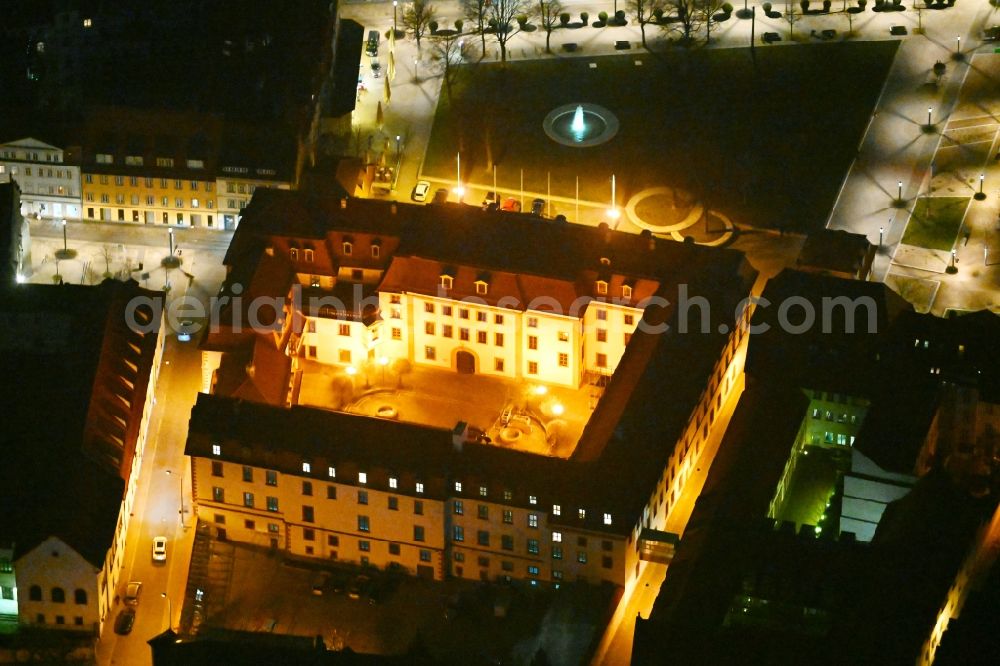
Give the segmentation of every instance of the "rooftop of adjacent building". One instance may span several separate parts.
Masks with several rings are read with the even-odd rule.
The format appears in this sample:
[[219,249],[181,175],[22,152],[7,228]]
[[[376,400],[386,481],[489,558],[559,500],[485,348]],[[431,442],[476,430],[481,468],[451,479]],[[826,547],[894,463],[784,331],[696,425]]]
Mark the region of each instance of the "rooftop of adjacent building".
[[796,266],[803,270],[812,270],[850,276],[857,275],[873,248],[866,236],[842,230],[825,229],[808,234],[796,260]]
[[[16,542],[19,555],[54,533],[99,567],[113,534],[131,460],[129,446],[134,446],[157,340],[156,332],[140,336],[126,326],[125,309],[129,300],[138,296],[156,301],[160,297],[131,283],[108,281],[93,287],[66,285],[18,285],[0,291],[0,372],[4,377],[0,393],[8,417],[0,434],[6,455],[0,478],[10,512],[4,523],[4,538]],[[153,318],[150,310],[137,318]]]

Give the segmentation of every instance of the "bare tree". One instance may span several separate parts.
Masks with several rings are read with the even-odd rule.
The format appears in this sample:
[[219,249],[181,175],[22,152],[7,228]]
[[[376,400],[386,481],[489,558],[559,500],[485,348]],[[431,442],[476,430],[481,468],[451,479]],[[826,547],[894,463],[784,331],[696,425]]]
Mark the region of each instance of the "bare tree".
[[436,19],[436,8],[423,0],[414,0],[403,14],[403,24],[413,32],[419,52],[422,37],[427,33],[430,23]]
[[531,0],[493,0],[487,10],[490,23],[494,30],[494,37],[500,48],[501,61],[506,63],[507,55],[507,42],[521,30],[520,25],[516,19],[517,16],[523,14],[528,15],[531,11]]
[[675,20],[662,25],[663,29],[672,32],[680,32],[685,43],[690,43],[693,39],[693,35],[701,29],[703,13],[699,11],[701,0],[665,0],[664,7],[668,13],[672,13]]
[[710,42],[712,26],[715,21],[714,17],[721,9],[726,0],[699,0],[697,9],[706,28],[706,43]]
[[482,49],[482,55],[485,56],[486,52],[486,28],[488,24],[490,0],[461,0],[461,4],[465,17],[475,26],[475,30],[479,33],[481,39]]
[[627,6],[635,18],[640,27],[643,48],[647,48],[646,34],[645,29],[646,25],[656,20],[655,12],[665,9],[666,0],[628,0]]
[[541,25],[546,33],[546,52],[551,54],[550,41],[552,31],[558,26],[560,21],[559,17],[564,8],[558,0],[539,0],[538,14]]
[[432,58],[442,76],[449,102],[450,103],[452,96],[452,86],[455,82],[458,74],[461,70],[457,66],[464,62],[469,56],[471,48],[460,35],[452,33],[443,35],[437,35],[432,38]]
[[794,40],[794,24],[800,20],[801,16],[795,12],[795,3],[790,0],[788,0],[786,4],[786,11],[783,18],[789,23],[789,39],[790,41]]
[[108,278],[112,277],[110,270],[110,264],[113,258],[113,249],[111,245],[106,244],[102,246],[100,254],[105,264],[105,271],[103,275],[104,278]]

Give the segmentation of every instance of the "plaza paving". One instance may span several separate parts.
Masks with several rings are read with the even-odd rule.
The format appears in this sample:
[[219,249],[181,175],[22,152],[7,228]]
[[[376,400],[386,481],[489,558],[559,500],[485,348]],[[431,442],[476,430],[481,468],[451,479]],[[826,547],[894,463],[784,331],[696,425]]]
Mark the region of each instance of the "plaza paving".
[[[364,367],[351,377],[343,369],[306,360],[299,362],[303,372],[297,399],[298,404],[416,423],[450,430],[461,420],[487,435],[494,445],[542,455],[569,457],[573,452],[600,394],[600,389],[586,384],[578,389],[482,375],[471,375],[412,365],[401,374],[392,365]],[[511,417],[505,427],[499,420],[508,408]]]

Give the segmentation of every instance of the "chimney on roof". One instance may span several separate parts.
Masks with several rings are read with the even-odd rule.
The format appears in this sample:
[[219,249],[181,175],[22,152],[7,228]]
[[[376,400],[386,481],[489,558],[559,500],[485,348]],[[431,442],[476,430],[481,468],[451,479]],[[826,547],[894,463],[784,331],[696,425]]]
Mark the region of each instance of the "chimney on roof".
[[346,209],[347,205],[347,199],[345,198],[341,198],[340,201],[340,208],[342,209]]
[[392,215],[396,215],[397,213],[397,205],[394,201],[390,206],[390,210]]
[[454,450],[458,453],[462,452],[463,446],[467,440],[469,432],[469,426],[467,422],[463,421],[458,421],[452,431],[452,441]]

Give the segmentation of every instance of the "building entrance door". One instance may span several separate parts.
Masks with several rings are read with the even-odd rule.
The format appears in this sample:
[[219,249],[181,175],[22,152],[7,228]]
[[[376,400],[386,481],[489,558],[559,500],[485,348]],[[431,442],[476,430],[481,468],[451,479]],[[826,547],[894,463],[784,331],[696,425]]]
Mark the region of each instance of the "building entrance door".
[[474,355],[466,351],[458,351],[456,354],[456,369],[458,373],[465,374],[474,374],[476,370],[476,363]]

